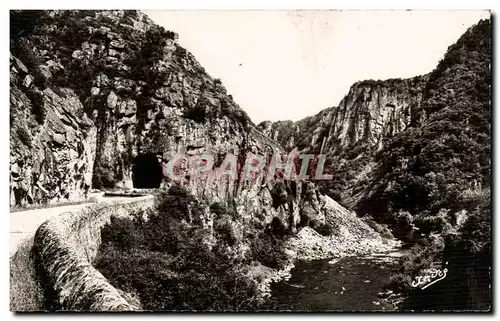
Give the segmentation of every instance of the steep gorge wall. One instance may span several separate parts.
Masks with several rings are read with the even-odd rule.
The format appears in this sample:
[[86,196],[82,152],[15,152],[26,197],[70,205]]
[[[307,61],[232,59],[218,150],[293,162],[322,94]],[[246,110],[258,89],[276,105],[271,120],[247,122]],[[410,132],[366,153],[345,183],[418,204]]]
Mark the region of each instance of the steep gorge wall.
[[284,148],[291,149],[296,146],[301,149],[319,151],[337,155],[345,153],[356,146],[363,145],[374,151],[381,150],[384,140],[389,139],[406,128],[412,122],[420,120],[420,103],[425,85],[428,76],[419,76],[414,78],[402,79],[392,79],[380,81],[368,80],[358,82],[352,85],[348,93],[341,101],[338,106],[327,108],[317,114],[295,122],[288,121],[266,122],[259,124],[259,128],[268,136],[280,142]]
[[362,188],[367,182],[370,174],[376,164],[375,155],[394,137],[405,130],[408,126],[422,121],[424,114],[421,107],[422,98],[428,75],[405,79],[371,80],[361,81],[352,85],[348,93],[337,106],[325,109],[317,114],[295,122],[288,121],[266,122],[259,123],[258,128],[269,137],[278,141],[285,149],[290,150],[297,148],[304,152],[327,154],[327,172],[333,175],[332,181],[320,183],[320,190],[349,208],[353,208],[362,197]]
[[[449,276],[436,287],[435,295],[417,291],[417,297],[423,298],[419,306],[429,309],[429,304],[436,304],[432,309],[485,310],[491,309],[491,117],[491,87],[492,25],[490,19],[485,19],[470,27],[448,50],[436,67],[427,75],[404,80],[366,81],[355,84],[339,106],[326,109],[314,116],[295,122],[264,122],[258,126],[268,135],[276,139],[287,149],[296,148],[329,154],[332,159],[333,183],[322,186],[322,191],[360,215],[371,215],[376,221],[390,224],[397,236],[409,241],[437,237],[444,246],[444,253],[437,249],[439,245],[431,243],[423,247],[414,247],[415,252],[449,269]],[[412,264],[403,264],[403,270],[406,275],[419,273]],[[296,140],[304,135],[302,142]],[[456,218],[463,216],[463,221]]]
[[[11,206],[47,202],[51,203],[63,200],[72,201],[82,199],[91,186],[93,167],[96,152],[97,132],[96,128],[92,126],[92,121],[83,112],[83,107],[79,99],[71,89],[62,89],[59,96],[49,88],[42,91],[37,89],[30,90],[33,86],[32,77],[23,63],[16,58],[11,56],[11,107],[10,174],[10,188]],[[34,119],[32,111],[33,105],[40,102],[42,96],[46,115],[44,121],[41,125]]]
[[[178,35],[157,26],[145,15],[138,11],[55,11],[13,13],[12,21],[30,20],[31,25],[11,38],[11,205],[20,206],[48,202],[56,203],[84,198],[90,188],[132,188],[136,157],[143,155],[158,156],[164,165],[177,153],[225,155],[229,153],[240,155],[255,153],[268,157],[274,153],[283,153],[281,146],[261,133],[227,92],[220,80],[212,78],[188,51],[177,43]],[[288,182],[263,184],[234,181],[205,182],[202,178],[186,177],[184,183],[200,198],[210,203],[219,201],[235,207],[248,223],[255,222],[259,225],[266,225],[276,216],[293,231],[303,218],[324,222],[324,213],[316,213],[314,209],[319,207],[318,191],[312,184],[298,182],[293,188]],[[162,184],[170,184],[166,178]]]
[[[185,152],[188,147],[199,146],[228,149],[235,145],[241,145],[244,135],[243,123],[249,120],[226,94],[223,86],[208,75],[192,56],[176,43],[177,35],[154,25],[148,17],[137,11],[48,11],[37,14],[23,12],[18,14],[33,19],[34,28],[11,40],[11,112],[11,205],[23,205],[44,202],[58,202],[81,198],[90,187],[99,188],[132,187],[132,170],[134,157],[142,153],[157,153],[167,160],[171,152]],[[241,118],[242,122],[234,122],[231,117]]]
[[124,299],[123,293],[113,287],[92,265],[101,242],[101,228],[110,221],[110,216],[126,216],[142,209],[146,209],[154,205],[152,196],[148,196],[121,202],[116,204],[96,205],[75,213],[64,213],[48,220],[37,230],[34,241],[34,251],[37,270],[42,282],[47,300],[56,310],[82,311],[115,311],[136,310],[140,308],[134,301]]

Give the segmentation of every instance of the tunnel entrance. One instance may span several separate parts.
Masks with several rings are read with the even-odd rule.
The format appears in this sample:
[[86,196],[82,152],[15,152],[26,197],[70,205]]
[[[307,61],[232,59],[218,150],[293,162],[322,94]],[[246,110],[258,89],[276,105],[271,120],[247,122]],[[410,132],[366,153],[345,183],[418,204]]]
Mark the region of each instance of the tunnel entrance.
[[159,188],[162,180],[162,167],[158,159],[157,155],[150,153],[140,154],[134,158],[134,163],[132,171],[132,176],[133,184],[134,188],[139,188],[143,189],[152,188]]

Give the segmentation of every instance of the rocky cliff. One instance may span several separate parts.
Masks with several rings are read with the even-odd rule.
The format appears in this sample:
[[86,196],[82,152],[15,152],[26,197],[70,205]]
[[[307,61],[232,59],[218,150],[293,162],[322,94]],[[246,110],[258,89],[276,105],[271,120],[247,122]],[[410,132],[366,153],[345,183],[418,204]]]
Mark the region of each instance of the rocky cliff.
[[436,214],[443,208],[458,210],[464,205],[462,194],[466,192],[476,193],[489,188],[491,176],[491,103],[490,99],[491,73],[490,67],[491,55],[491,26],[489,20],[483,20],[471,28],[454,44],[449,47],[446,54],[435,69],[430,73],[423,92],[420,111],[421,119],[410,126],[387,142],[376,157],[377,165],[373,172],[373,177],[359,206],[361,212],[379,214],[400,210],[408,211],[413,214],[431,213]]
[[[131,187],[133,158],[140,154],[151,153],[184,152],[188,146],[211,146],[224,148],[241,144],[248,118],[226,94],[221,84],[207,75],[193,57],[176,43],[176,35],[155,25],[144,15],[137,11],[53,11],[49,12],[18,12],[13,19],[29,15],[38,22],[32,30],[22,30],[13,42],[11,62],[11,82],[12,164],[13,172],[12,196],[17,204],[77,198],[91,185],[95,188]],[[233,123],[231,117],[242,118]]]
[[[53,203],[83,199],[91,188],[110,189],[139,187],[157,187],[171,183],[161,171],[176,153],[224,155],[228,153],[243,155],[250,153],[269,155],[283,151],[279,144],[261,133],[227,92],[220,80],[212,78],[188,51],[177,43],[178,35],[154,24],[148,17],[138,11],[12,11],[10,75],[11,93],[11,175],[10,180],[11,206],[24,206],[37,203]],[[269,223],[273,216],[279,217],[285,225],[293,230],[304,215],[313,221],[324,222],[324,214],[318,213],[319,195],[315,186],[299,183],[293,187],[294,193],[288,193],[290,183],[249,184],[239,180],[207,181],[202,178],[186,176],[182,183],[190,187],[200,198],[210,202],[219,201],[235,206],[248,221],[256,220],[263,224]]]
[[[297,121],[264,122],[258,125],[264,133],[277,140],[287,149],[298,149],[324,153],[331,156],[330,168],[335,178],[321,187],[323,191],[360,215],[368,215],[391,226],[395,235],[411,242],[420,242],[404,264],[398,277],[404,278],[410,275],[418,275],[426,266],[415,262],[427,260],[449,268],[455,276],[447,278],[443,283],[447,291],[454,286],[457,296],[425,295],[415,308],[440,309],[489,309],[491,304],[490,280],[491,254],[491,21],[481,20],[465,32],[448,50],[435,69],[426,75],[407,79],[395,79],[384,81],[365,81],[354,84],[339,106],[326,109],[314,116]],[[399,285],[404,284],[410,289],[408,282],[402,280]],[[437,306],[430,307],[430,301]]]
[[[325,109],[315,115],[296,121],[261,122],[258,126],[265,134],[276,140],[287,150],[297,148],[305,152],[328,154],[330,173],[334,176],[333,180],[322,185],[322,191],[349,208],[372,214],[391,211],[394,206],[386,205],[391,197],[384,194],[384,190],[391,189],[391,176],[395,165],[400,176],[418,159],[416,166],[422,165],[423,156],[419,153],[424,152],[429,161],[426,171],[436,174],[449,166],[431,169],[434,163],[442,163],[452,155],[460,155],[454,161],[451,157],[449,164],[462,163],[460,171],[467,172],[472,181],[462,186],[473,189],[481,189],[489,172],[489,109],[488,94],[489,78],[488,36],[484,31],[487,22],[482,22],[469,29],[448,51],[436,68],[428,74],[407,79],[371,80],[358,82],[352,85],[348,93],[337,106]],[[441,137],[443,145],[429,147],[428,137]],[[469,146],[476,156],[453,149],[459,145]],[[395,208],[404,207],[403,203],[410,204],[415,202],[408,197]],[[473,141],[459,143],[461,136],[468,136]],[[441,151],[445,146],[451,147],[448,152]],[[440,157],[430,154],[439,150]],[[458,133],[459,128],[465,129],[465,133]],[[415,195],[415,190],[406,192]]]
[[279,121],[274,123],[267,121],[259,124],[259,128],[270,137],[278,141],[286,148],[292,148],[296,146],[302,149],[328,153],[336,155],[345,153],[351,149],[362,145],[373,151],[381,150],[384,141],[405,129],[412,121],[416,121],[420,116],[419,111],[422,94],[426,81],[426,75],[407,79],[392,79],[381,81],[366,80],[358,82],[352,85],[348,93],[336,107],[330,107],[314,115],[296,122],[286,121]]
[[336,107],[331,107],[323,110],[317,114],[295,122],[287,121],[280,121],[273,123],[268,121],[260,123],[258,127],[267,135],[276,140],[285,148],[290,150],[296,147],[304,152],[328,154],[328,164],[330,173],[335,176],[333,180],[322,184],[322,190],[348,207],[353,207],[361,197],[360,190],[355,188],[364,184],[367,175],[372,169],[375,164],[374,157],[392,137],[403,131],[412,123],[418,122],[423,116],[420,104],[428,75],[405,79],[392,79],[381,81],[368,80],[358,82],[352,85],[348,93]]

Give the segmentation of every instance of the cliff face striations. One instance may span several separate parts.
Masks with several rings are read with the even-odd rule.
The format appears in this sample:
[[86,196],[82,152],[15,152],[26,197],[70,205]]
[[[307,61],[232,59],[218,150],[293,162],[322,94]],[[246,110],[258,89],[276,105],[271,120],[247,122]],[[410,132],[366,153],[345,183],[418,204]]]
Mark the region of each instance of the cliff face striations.
[[[443,297],[436,294],[435,306],[477,309],[490,309],[489,272],[491,265],[491,110],[491,20],[482,20],[469,29],[450,47],[435,69],[426,75],[403,80],[365,81],[354,84],[339,106],[326,109],[314,116],[295,122],[264,122],[258,125],[266,134],[276,139],[287,149],[297,148],[326,154],[331,157],[330,166],[334,179],[322,185],[321,190],[362,216],[366,215],[391,226],[395,235],[409,242],[418,243],[405,261],[395,288],[399,292],[401,284],[411,294],[409,282],[401,281],[408,275],[417,275],[424,267],[414,263],[422,258],[448,266],[451,276],[441,283],[444,289],[461,283],[460,295]],[[419,303],[410,301],[413,309],[420,309]]]
[[51,11],[14,13],[14,20],[29,15],[38,22],[32,30],[23,30],[13,44],[11,60],[11,71],[12,175],[12,197],[15,204],[77,198],[92,185],[96,188],[131,187],[133,159],[139,154],[154,153],[166,157],[167,151],[182,152],[189,146],[212,146],[224,150],[242,143],[248,118],[226,94],[222,85],[206,74],[194,57],[176,43],[177,35],[153,24],[146,16],[137,11]]
[[376,81],[370,80],[358,82],[351,86],[349,92],[336,107],[327,108],[319,113],[296,122],[286,121],[279,121],[274,123],[266,121],[257,126],[270,137],[280,142],[283,147],[290,150],[296,147],[305,152],[320,153],[328,155],[330,171],[334,176],[334,180],[326,185],[324,190],[337,200],[341,200],[345,206],[353,206],[359,198],[359,193],[354,188],[374,166],[374,155],[393,137],[404,130],[412,123],[419,122],[423,116],[420,107],[423,91],[428,75],[405,79],[391,79],[383,81]]
[[[140,11],[15,11],[11,12],[12,24],[24,28],[12,30],[10,75],[11,91],[11,207],[47,202],[52,203],[83,199],[90,189],[148,188],[171,184],[165,173],[165,166],[177,153],[194,155],[206,153],[221,156],[215,161],[220,163],[227,153],[243,155],[251,153],[269,156],[283,151],[279,144],[258,131],[242,109],[235,103],[220,81],[211,77],[189,52],[177,43],[177,34],[156,25]],[[316,210],[320,207],[318,190],[312,185],[299,183],[294,193],[285,193],[290,183],[249,184],[239,180],[207,181],[201,178],[186,176],[183,181],[194,193],[210,202],[218,201],[235,206],[249,221],[256,218],[264,224],[277,215],[288,228],[294,229],[299,222],[302,209],[314,206],[315,210],[307,210],[313,220],[324,221],[324,216]]]
[[272,122],[266,121],[259,124],[259,128],[270,137],[278,141],[286,148],[290,149],[296,146],[301,149],[318,151],[322,149],[326,152],[334,154],[341,154],[354,147],[362,144],[375,151],[380,150],[384,141],[405,129],[413,121],[417,121],[420,116],[419,112],[423,89],[426,83],[427,75],[406,79],[393,79],[382,81],[374,81],[370,80],[358,82],[351,86],[349,92],[336,107],[330,107],[313,116],[308,117],[297,122],[285,121]]
[[[442,171],[449,171],[454,163],[456,169],[471,180],[460,187],[480,190],[489,176],[489,157],[490,113],[488,89],[489,81],[489,34],[485,31],[489,25],[489,21],[482,21],[465,33],[448,51],[436,68],[429,74],[406,79],[392,79],[381,81],[368,80],[355,83],[337,107],[328,108],[313,116],[297,121],[262,122],[258,127],[288,150],[296,148],[304,151],[327,154],[330,161],[329,166],[334,179],[322,186],[324,192],[351,208],[375,215],[401,208],[417,212],[426,206],[415,207],[411,196],[405,196],[397,205],[394,197],[386,193],[394,188],[394,173],[400,181],[408,169],[417,171],[419,176],[437,174]],[[438,185],[444,190],[443,181],[424,188],[423,194],[427,194]],[[422,193],[407,186],[403,194],[413,195]],[[464,153],[467,148],[474,153]],[[450,173],[451,177],[457,177],[456,173]],[[409,182],[399,181],[403,186]],[[431,143],[431,137],[438,139]]]

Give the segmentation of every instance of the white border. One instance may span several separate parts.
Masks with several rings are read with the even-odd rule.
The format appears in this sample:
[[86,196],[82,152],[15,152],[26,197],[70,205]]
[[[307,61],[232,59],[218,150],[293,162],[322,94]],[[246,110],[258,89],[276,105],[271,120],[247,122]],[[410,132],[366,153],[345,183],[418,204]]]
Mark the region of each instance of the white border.
[[[456,0],[447,2],[434,0],[407,1],[387,0],[380,1],[342,0],[332,1],[308,0],[290,0],[286,1],[268,0],[244,0],[240,1],[230,0],[173,0],[166,2],[156,2],[148,0],[135,1],[105,1],[91,0],[75,2],[56,0],[46,0],[42,1],[17,1],[1,2],[6,7],[1,12],[1,20],[4,24],[1,43],[8,47],[9,41],[9,22],[8,9],[113,9],[117,8],[126,9],[169,9],[173,10],[186,9],[190,10],[209,9],[253,10],[288,9],[410,9],[458,10],[463,9],[492,9],[493,14],[498,13],[499,0],[476,0],[472,1]],[[4,210],[1,216],[2,224],[4,228],[2,252],[0,256],[3,262],[1,276],[2,319],[18,317],[9,311],[9,259],[9,219],[9,200],[7,168],[9,167],[9,130],[8,117],[9,94],[8,61],[9,53],[7,48],[1,52],[2,70],[2,100],[5,104],[1,110],[2,114],[0,128],[1,132],[0,141],[3,152],[1,159],[0,170],[2,205]],[[329,317],[337,319],[365,317],[378,317],[387,318],[388,314],[366,315],[311,315],[297,314],[284,317],[300,318],[310,316],[317,318]],[[150,317],[177,319],[187,317],[216,319],[221,315],[176,315],[151,315]],[[55,314],[32,314],[22,316],[27,319],[46,316],[52,318]],[[64,318],[91,318],[93,315],[55,315]],[[105,315],[111,318],[135,317],[134,315]],[[222,316],[240,318],[250,316],[243,314],[231,314]],[[498,130],[495,130],[495,151],[498,150]],[[498,226],[499,218],[494,218],[494,230],[499,231]],[[494,189],[493,199],[499,200],[498,189]],[[494,95],[498,92],[498,82],[494,80]],[[498,123],[499,112],[494,112],[494,123]],[[411,316],[407,314],[401,314],[390,317],[403,318]],[[274,316],[273,315],[251,315],[254,317],[265,318]],[[439,315],[438,318],[450,318],[458,315]],[[497,43],[498,35],[495,29],[493,42]],[[498,253],[498,249],[495,243],[494,248],[495,258]],[[494,275],[494,284],[497,285],[498,275]],[[461,317],[475,317],[469,314]],[[497,172],[495,168],[495,182],[497,177]],[[426,315],[432,319],[435,315]],[[498,159],[496,154],[493,159]],[[494,301],[496,306],[496,295]]]

